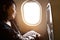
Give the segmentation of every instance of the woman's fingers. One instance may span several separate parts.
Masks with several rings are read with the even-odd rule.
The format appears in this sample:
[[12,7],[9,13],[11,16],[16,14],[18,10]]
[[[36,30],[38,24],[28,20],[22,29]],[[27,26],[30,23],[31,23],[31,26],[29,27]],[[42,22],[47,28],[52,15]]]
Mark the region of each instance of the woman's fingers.
[[23,37],[28,38],[30,40],[35,40],[35,38],[39,38],[41,35],[38,33],[34,31],[31,31],[27,32],[27,33],[23,35]]

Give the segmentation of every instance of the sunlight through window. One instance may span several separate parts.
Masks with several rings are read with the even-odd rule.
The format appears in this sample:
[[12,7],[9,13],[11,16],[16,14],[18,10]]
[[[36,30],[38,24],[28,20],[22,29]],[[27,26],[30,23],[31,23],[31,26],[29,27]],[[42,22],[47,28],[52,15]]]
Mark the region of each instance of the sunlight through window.
[[22,14],[22,18],[24,23],[31,26],[32,24],[32,26],[36,25],[40,23],[42,19],[41,20],[42,14],[42,10],[41,5],[40,5],[36,2],[28,2],[24,4],[22,4],[21,8]]

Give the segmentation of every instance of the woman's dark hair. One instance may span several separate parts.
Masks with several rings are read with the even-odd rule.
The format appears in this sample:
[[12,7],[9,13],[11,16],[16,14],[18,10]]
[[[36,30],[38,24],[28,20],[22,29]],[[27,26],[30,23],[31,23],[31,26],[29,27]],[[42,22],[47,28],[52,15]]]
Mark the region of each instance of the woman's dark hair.
[[5,6],[6,11],[12,4],[14,4],[16,3],[12,0],[0,0],[0,21],[7,21],[8,15],[8,13],[4,11],[4,4]]

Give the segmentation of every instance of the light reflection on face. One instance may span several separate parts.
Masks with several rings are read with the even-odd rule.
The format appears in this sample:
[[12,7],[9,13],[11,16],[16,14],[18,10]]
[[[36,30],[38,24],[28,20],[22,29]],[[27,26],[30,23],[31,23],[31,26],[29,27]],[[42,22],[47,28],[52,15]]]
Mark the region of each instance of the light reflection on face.
[[16,9],[15,4],[13,4],[7,9],[8,15],[8,19],[10,20],[15,18],[16,14]]

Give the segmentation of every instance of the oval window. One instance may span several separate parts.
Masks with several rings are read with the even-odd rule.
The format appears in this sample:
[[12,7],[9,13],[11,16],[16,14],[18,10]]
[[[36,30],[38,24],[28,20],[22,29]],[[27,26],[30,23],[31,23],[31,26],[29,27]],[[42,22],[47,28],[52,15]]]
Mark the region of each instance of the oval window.
[[24,23],[30,26],[34,26],[40,24],[42,19],[42,9],[41,5],[37,2],[25,2],[27,3],[23,3],[21,7],[22,18]]

